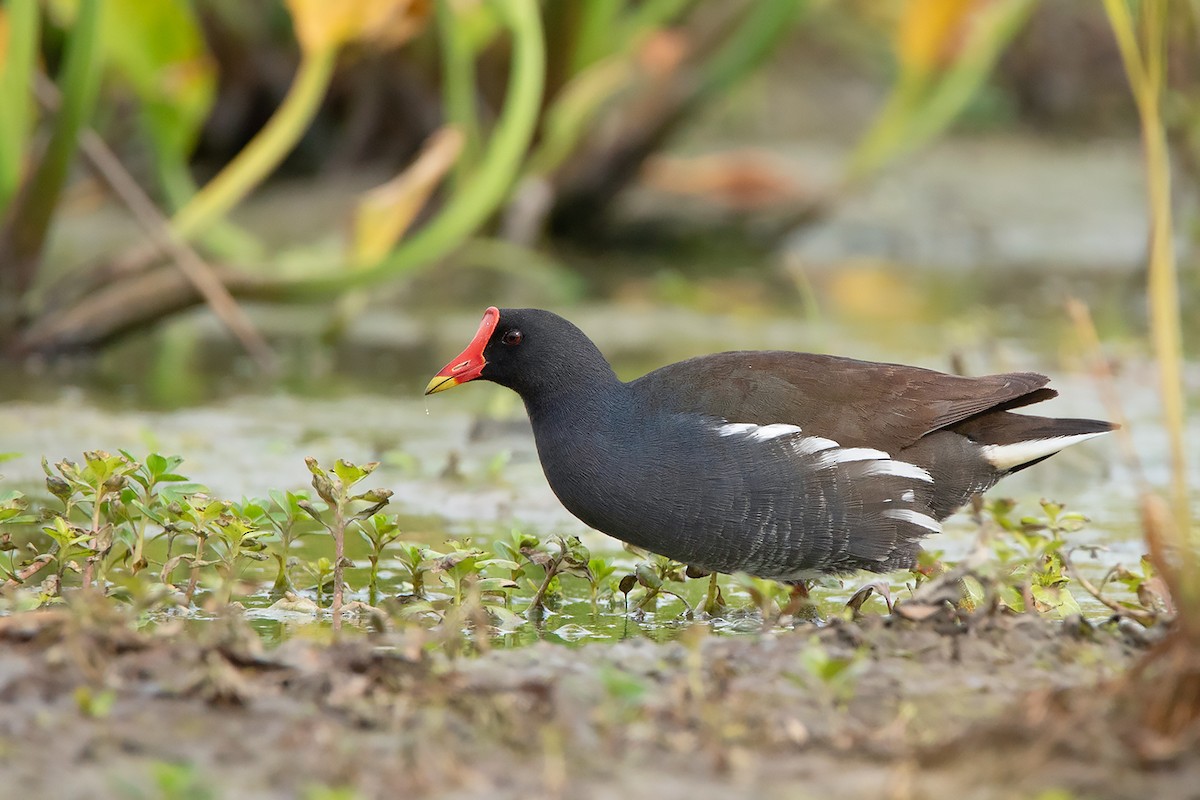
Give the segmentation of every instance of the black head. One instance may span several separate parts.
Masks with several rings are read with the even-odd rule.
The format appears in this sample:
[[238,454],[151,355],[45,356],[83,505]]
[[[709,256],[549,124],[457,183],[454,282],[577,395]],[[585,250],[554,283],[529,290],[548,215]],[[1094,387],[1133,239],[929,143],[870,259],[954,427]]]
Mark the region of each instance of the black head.
[[425,394],[431,394],[480,377],[512,389],[527,399],[585,387],[597,381],[616,380],[611,368],[590,339],[572,323],[554,313],[539,309],[497,309],[493,307],[487,310],[476,336],[462,353],[448,364],[429,383]]

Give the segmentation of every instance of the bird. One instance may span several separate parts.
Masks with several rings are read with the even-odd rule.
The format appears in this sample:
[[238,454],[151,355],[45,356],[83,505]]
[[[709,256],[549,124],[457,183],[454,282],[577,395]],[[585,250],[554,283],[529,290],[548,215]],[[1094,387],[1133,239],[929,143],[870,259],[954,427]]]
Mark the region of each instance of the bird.
[[918,367],[791,351],[737,351],[703,355],[662,367],[630,382],[621,381],[594,342],[573,323],[548,310],[488,308],[471,343],[427,384],[426,396],[481,378],[516,391],[525,404],[545,478],[564,507],[586,525],[636,547],[679,561],[698,573],[742,573],[794,584],[863,570],[880,573],[914,568],[924,538],[940,531],[943,519],[1004,477],[1033,465],[1065,448],[1113,430],[1117,426],[1101,420],[1038,417],[1012,411],[1056,396],[1046,376],[1028,371],[967,378]]

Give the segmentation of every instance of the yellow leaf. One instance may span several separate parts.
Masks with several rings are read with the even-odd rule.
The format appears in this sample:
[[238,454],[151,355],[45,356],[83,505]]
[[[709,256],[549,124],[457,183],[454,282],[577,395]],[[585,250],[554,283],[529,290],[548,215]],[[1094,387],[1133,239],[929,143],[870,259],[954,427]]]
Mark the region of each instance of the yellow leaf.
[[906,0],[896,32],[896,49],[902,69],[919,73],[926,73],[953,61],[966,38],[973,16],[993,0]]
[[432,12],[432,0],[368,0],[362,28],[358,38],[379,43],[385,46],[397,46],[414,37],[421,29]]
[[431,0],[286,0],[298,41],[306,52],[315,52],[329,48],[338,48],[354,40],[375,41],[392,47],[408,40],[420,30],[431,11]]
[[351,259],[351,263],[357,267],[370,267],[384,258],[404,234],[437,186],[459,157],[464,143],[464,135],[457,128],[443,127],[431,136],[415,161],[400,174],[388,182],[365,193],[360,201],[355,215]]

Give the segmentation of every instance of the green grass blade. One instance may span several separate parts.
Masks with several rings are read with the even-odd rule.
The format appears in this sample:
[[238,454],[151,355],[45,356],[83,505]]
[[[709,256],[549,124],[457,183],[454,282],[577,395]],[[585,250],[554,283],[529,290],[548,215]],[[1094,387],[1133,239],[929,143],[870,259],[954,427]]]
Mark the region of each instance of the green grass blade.
[[465,26],[461,21],[453,3],[438,3],[436,13],[442,60],[443,107],[446,121],[458,129],[464,136],[463,150],[454,170],[456,178],[460,179],[477,166],[482,146],[482,140],[476,102],[476,89],[475,56]]
[[810,0],[755,0],[739,26],[705,65],[700,74],[700,87],[695,96],[698,101],[724,92],[758,67],[790,32],[795,23],[810,5]]
[[31,177],[18,194],[5,226],[0,233],[0,297],[10,302],[24,294],[33,281],[46,236],[77,147],[78,134],[89,119],[94,109],[100,80],[100,34],[104,5],[104,0],[81,0],[76,18],[69,30],[61,82],[62,101],[47,148]]
[[34,115],[32,80],[38,52],[40,21],[37,0],[8,0],[0,10],[6,19],[7,39],[0,43],[0,108],[4,109],[0,117],[0,216],[7,207],[21,182]]

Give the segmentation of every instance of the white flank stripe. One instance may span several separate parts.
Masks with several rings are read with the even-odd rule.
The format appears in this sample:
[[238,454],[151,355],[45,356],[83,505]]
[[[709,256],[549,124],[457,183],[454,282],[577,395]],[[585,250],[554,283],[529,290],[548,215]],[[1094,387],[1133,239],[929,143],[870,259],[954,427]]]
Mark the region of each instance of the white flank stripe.
[[837,442],[823,437],[815,436],[807,436],[799,439],[793,443],[793,448],[796,455],[802,456],[809,455],[839,447]]
[[869,475],[888,475],[922,481],[928,483],[933,483],[933,478],[928,471],[916,465],[906,462],[889,459],[870,465],[865,472]]
[[1000,470],[1007,470],[1055,453],[1069,446],[1096,437],[1108,431],[1097,432],[1031,440],[1003,445],[984,445],[982,449],[984,458],[996,468]]
[[743,434],[747,434],[761,426],[747,423],[724,423],[716,427],[718,434],[724,437]]
[[760,441],[765,441],[782,436],[800,433],[802,429],[797,426],[788,424],[772,424],[759,427],[750,433],[751,438]]
[[886,453],[879,450],[868,448],[847,448],[845,449],[840,449],[830,455],[836,463],[842,463],[873,460],[887,460],[891,457]]
[[744,435],[755,441],[768,441],[772,439],[788,435],[801,433],[801,427],[789,424],[779,424],[759,425],[748,423],[724,423],[716,427],[718,434],[724,437],[739,435]]
[[882,512],[884,516],[918,526],[935,533],[941,530],[940,525],[935,519],[927,515],[911,509],[889,509]]

